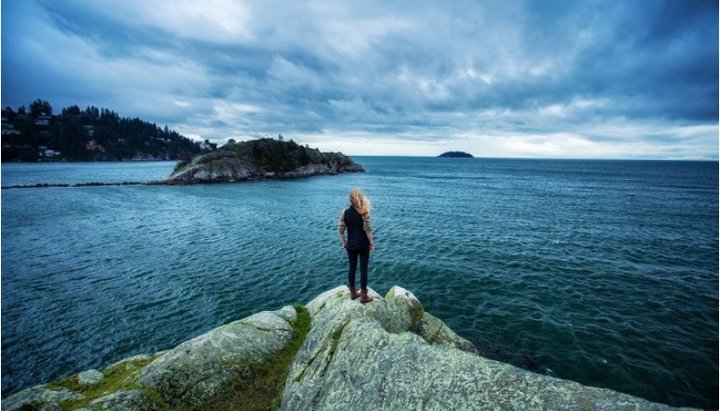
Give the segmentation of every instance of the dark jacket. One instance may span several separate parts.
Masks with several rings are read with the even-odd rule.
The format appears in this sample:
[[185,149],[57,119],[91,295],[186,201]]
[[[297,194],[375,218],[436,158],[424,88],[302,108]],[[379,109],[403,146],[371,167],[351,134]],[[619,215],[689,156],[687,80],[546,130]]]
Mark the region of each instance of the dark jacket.
[[369,240],[365,229],[371,230],[370,225],[369,215],[361,215],[350,205],[343,213],[341,217],[338,229],[342,232],[346,226],[348,231],[347,244],[347,249],[369,249]]

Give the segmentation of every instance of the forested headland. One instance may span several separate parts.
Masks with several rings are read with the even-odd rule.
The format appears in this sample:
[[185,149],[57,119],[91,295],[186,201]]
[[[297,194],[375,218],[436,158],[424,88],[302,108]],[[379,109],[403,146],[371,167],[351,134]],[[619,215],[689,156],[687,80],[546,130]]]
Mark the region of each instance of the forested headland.
[[180,160],[213,148],[214,144],[197,142],[183,136],[173,130],[136,118],[123,117],[111,110],[92,106],[82,109],[75,105],[64,108],[56,115],[49,102],[37,99],[28,108],[22,106],[14,110],[9,106],[2,110],[2,161],[111,161],[134,160]]

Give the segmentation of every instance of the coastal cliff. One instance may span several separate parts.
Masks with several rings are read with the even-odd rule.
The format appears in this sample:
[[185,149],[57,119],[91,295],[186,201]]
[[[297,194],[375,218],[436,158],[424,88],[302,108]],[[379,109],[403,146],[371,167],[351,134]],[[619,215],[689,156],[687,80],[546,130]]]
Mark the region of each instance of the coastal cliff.
[[[340,286],[321,294],[303,306],[286,306],[278,310],[261,312],[212,330],[167,351],[128,358],[101,371],[91,370],[52,383],[31,387],[2,400],[2,410],[138,410],[212,409],[353,410],[387,409],[398,410],[498,409],[567,410],[669,410],[674,408],[610,390],[582,385],[575,382],[537,374],[479,356],[473,344],[459,336],[438,319],[425,311],[419,300],[410,291],[394,286],[384,298],[369,290],[375,301],[365,305],[350,299],[347,287]],[[269,391],[270,404],[254,404],[258,392]]]
[[170,176],[161,183],[168,184],[182,184],[222,182],[268,178],[292,178],[319,175],[329,175],[347,172],[363,172],[363,168],[342,153],[321,152],[317,149],[299,145],[292,141],[284,141],[267,138],[227,144],[217,150],[197,156],[188,161],[180,162]]

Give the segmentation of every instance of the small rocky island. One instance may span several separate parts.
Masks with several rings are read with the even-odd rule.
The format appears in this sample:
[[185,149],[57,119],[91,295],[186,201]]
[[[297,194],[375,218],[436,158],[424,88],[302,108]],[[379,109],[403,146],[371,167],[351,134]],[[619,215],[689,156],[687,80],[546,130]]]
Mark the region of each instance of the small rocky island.
[[347,172],[363,172],[364,168],[342,153],[320,152],[318,149],[300,145],[291,140],[285,141],[278,139],[264,138],[241,142],[231,142],[211,152],[199,155],[189,160],[179,162],[170,177],[158,183],[165,184],[184,184],[224,182],[272,178],[293,178],[320,175],[332,175]]
[[367,305],[351,300],[347,286],[338,286],[319,295],[305,305],[286,306],[274,311],[264,311],[219,327],[168,350],[124,359],[101,370],[87,370],[61,380],[29,388],[2,399],[2,411],[39,410],[109,410],[142,411],[178,409],[218,410],[252,409],[309,410],[595,410],[670,410],[674,408],[615,391],[534,373],[480,356],[472,343],[458,335],[439,319],[425,311],[419,300],[408,290],[395,286],[383,297],[369,289],[375,300]]
[[460,151],[447,151],[449,152],[445,152],[438,156],[438,157],[445,158],[475,158],[470,154],[466,152]]

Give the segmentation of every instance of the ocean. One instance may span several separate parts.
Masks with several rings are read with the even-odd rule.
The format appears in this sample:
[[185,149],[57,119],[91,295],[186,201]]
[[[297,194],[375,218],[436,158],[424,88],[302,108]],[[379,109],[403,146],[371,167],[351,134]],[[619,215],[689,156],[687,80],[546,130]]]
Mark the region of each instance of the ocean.
[[[483,355],[545,374],[620,391],[670,405],[718,408],[718,162],[353,157],[366,168],[366,173],[195,186],[121,186],[2,189],[2,395],[91,368],[100,369],[124,357],[167,349],[211,329],[259,311],[308,301],[321,292],[346,282],[347,261],[336,234],[337,221],[352,187],[361,187],[373,203],[372,215],[376,250],[370,260],[369,286],[383,295],[394,284],[411,290],[429,311],[476,345]],[[174,162],[131,163],[60,163],[2,164],[1,186],[99,182],[148,181],[169,176]]]

